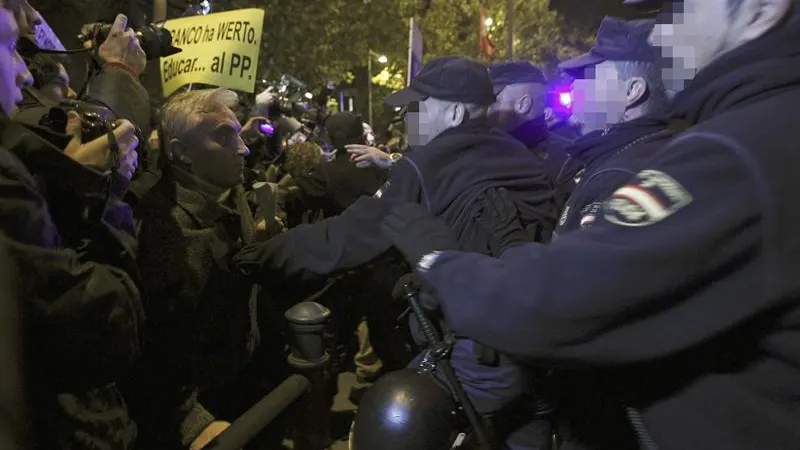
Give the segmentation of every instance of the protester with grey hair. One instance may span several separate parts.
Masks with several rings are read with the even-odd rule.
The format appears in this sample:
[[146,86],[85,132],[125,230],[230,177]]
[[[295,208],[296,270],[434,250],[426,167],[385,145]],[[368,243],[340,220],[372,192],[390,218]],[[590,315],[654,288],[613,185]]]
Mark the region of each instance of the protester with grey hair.
[[133,381],[131,407],[140,426],[140,440],[146,448],[199,448],[226,427],[228,423],[216,421],[196,400],[199,391],[220,386],[231,381],[247,363],[258,339],[255,321],[255,291],[252,285],[229,271],[227,258],[245,244],[253,242],[255,231],[253,212],[245,199],[243,185],[243,159],[249,153],[240,136],[241,127],[232,109],[238,103],[237,94],[227,89],[185,91],[173,97],[163,107],[160,123],[166,160],[162,179],[141,201],[135,213],[141,222],[139,265],[142,276],[142,294],[148,321],[143,362]]

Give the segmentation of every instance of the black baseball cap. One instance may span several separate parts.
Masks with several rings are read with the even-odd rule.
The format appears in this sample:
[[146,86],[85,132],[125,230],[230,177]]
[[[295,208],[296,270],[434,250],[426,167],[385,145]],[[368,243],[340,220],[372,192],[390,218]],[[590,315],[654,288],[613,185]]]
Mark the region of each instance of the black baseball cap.
[[496,100],[488,68],[484,65],[476,61],[461,57],[450,56],[437,58],[428,62],[412,80],[409,86],[386,97],[385,103],[392,106],[405,106],[413,102],[421,101],[429,97],[450,101],[468,103],[484,106],[491,105]]
[[575,71],[607,61],[631,61],[650,62],[654,61],[655,54],[648,42],[649,35],[653,28],[655,21],[651,19],[642,19],[627,21],[621,18],[608,16],[603,19],[597,34],[596,45],[589,52],[564,62],[558,66],[560,70],[567,72]]
[[489,65],[489,70],[492,83],[496,92],[500,89],[512,84],[535,83],[547,85],[548,82],[544,74],[538,67],[527,61],[508,61],[499,63],[493,63]]

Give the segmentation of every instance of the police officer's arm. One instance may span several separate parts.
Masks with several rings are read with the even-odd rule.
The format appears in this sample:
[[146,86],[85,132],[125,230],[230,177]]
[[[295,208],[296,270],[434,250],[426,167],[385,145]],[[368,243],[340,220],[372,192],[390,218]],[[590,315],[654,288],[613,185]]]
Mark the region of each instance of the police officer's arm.
[[[708,138],[689,135],[647,164],[651,172],[642,172],[608,200],[594,228],[565,234],[548,246],[531,244],[508,250],[500,259],[458,252],[444,252],[422,261],[421,274],[437,289],[444,310],[455,331],[497,350],[521,357],[602,363],[625,363],[661,357],[704,342],[775,306],[781,300],[776,292],[774,230],[770,228],[776,211],[764,203],[770,196],[754,171],[735,151]],[[646,180],[657,181],[660,187],[651,187]]]
[[234,259],[239,268],[258,282],[264,284],[277,277],[284,278],[311,279],[359,266],[379,256],[391,247],[391,243],[379,230],[380,223],[394,201],[419,201],[421,188],[413,167],[402,159],[391,172],[389,180],[376,197],[362,197],[338,216],[332,217],[314,225],[301,225],[266,242],[253,244],[246,247]]

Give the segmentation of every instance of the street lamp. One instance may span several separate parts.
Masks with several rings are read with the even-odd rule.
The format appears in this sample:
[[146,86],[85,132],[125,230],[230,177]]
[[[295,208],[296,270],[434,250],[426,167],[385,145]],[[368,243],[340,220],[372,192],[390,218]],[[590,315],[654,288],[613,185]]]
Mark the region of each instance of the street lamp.
[[382,64],[386,64],[388,62],[388,58],[384,55],[379,54],[370,49],[368,51],[368,107],[368,122],[371,126],[373,121],[372,98],[372,60],[373,56],[377,58],[378,62]]

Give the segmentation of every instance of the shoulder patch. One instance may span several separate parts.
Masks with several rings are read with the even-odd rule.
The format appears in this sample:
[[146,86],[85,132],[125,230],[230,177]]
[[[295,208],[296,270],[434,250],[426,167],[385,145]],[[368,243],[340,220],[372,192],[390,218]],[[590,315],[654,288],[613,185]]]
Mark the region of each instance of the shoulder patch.
[[654,170],[646,170],[641,172],[629,183],[618,189],[603,205],[604,218],[610,222],[621,226],[640,227],[654,224],[670,216],[693,201],[691,194],[679,183],[666,173]]
[[581,211],[580,228],[589,228],[595,223],[597,216],[601,211],[603,206],[603,202],[594,202],[585,206]]

